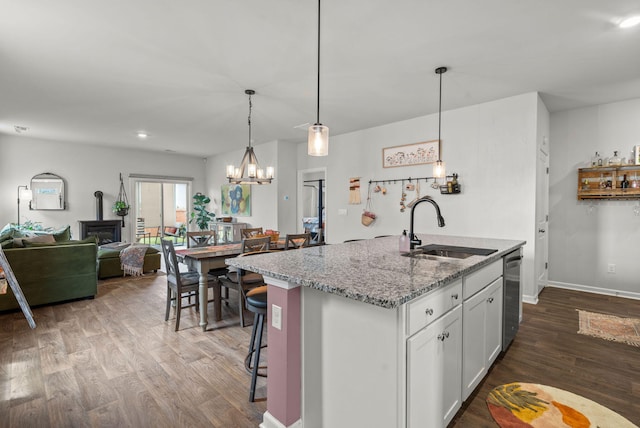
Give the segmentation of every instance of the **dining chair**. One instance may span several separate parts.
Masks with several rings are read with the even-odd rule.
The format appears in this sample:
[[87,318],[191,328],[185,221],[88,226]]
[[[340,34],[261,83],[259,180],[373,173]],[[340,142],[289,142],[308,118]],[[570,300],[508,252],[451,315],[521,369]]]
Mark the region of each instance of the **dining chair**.
[[217,245],[217,234],[215,230],[206,230],[202,231],[194,231],[186,232],[187,242],[187,248],[202,247],[208,246]]
[[[179,329],[181,309],[195,306],[199,312],[199,273],[194,271],[184,272],[180,272],[173,241],[166,239],[161,240],[162,251],[164,256],[167,281],[167,297],[166,304],[165,321],[168,320],[171,304],[171,302],[175,302],[176,312],[176,319],[175,332]],[[212,288],[220,285],[219,279],[215,276],[207,275],[208,288]],[[190,302],[190,297],[195,297],[195,303],[182,306],[182,298],[188,298]]]
[[241,235],[243,239],[250,238],[254,238],[256,234],[257,235],[261,235],[264,233],[262,227],[257,227],[259,228],[247,228],[241,229]]
[[271,245],[271,238],[268,236],[264,237],[256,238],[246,238],[242,240],[241,249],[241,253],[269,250]]
[[[226,275],[219,277],[222,286],[227,288],[236,290],[238,293],[238,298],[240,321],[240,326],[245,328],[244,313],[246,302],[246,292],[251,289],[260,286],[265,285],[263,276],[257,273],[246,271],[238,267],[237,269],[228,271]],[[273,252],[272,250],[266,250],[245,252],[237,256],[239,257],[244,257],[259,254]]]
[[296,249],[307,247],[310,245],[311,235],[310,233],[303,233],[301,234],[287,234],[285,240],[285,250]]

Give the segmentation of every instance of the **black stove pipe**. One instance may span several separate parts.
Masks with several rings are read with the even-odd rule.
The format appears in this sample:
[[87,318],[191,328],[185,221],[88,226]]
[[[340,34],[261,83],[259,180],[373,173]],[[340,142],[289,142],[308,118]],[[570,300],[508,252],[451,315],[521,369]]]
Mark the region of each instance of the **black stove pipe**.
[[103,192],[101,191],[97,191],[93,193],[96,198],[96,220],[98,221],[102,221],[103,219]]

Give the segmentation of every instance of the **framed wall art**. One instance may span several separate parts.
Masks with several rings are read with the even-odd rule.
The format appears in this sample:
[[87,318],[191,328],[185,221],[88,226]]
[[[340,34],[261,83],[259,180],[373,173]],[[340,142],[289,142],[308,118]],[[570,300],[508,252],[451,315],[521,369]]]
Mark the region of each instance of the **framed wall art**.
[[384,168],[409,166],[433,163],[439,159],[440,155],[440,140],[432,140],[423,142],[397,146],[390,147],[382,149],[382,160]]
[[221,211],[222,215],[241,216],[251,216],[251,186],[244,184],[225,184],[221,186]]

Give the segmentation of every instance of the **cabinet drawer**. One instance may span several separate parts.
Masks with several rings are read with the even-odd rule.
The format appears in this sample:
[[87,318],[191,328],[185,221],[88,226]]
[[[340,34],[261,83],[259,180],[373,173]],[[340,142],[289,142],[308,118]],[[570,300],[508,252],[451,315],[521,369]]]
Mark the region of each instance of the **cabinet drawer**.
[[412,335],[444,314],[457,305],[461,303],[462,291],[462,279],[458,279],[453,283],[441,289],[419,298],[413,301],[408,304],[408,336]]
[[463,282],[463,299],[467,299],[475,294],[498,278],[503,275],[503,260],[500,259],[464,277]]

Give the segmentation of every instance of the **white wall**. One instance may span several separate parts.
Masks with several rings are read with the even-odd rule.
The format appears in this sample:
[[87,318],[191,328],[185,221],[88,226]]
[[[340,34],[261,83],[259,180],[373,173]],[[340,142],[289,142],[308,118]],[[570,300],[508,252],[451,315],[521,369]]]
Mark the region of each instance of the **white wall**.
[[[640,258],[640,216],[634,214],[634,207],[638,206],[639,201],[578,201],[576,197],[577,187],[577,168],[587,166],[595,151],[599,151],[602,156],[611,157],[614,150],[618,150],[620,156],[628,158],[632,147],[640,143],[640,98],[627,101],[555,113],[551,115],[550,216],[550,268],[549,273],[550,281],[566,286],[615,294],[640,296],[638,262]],[[608,264],[616,264],[616,274],[607,273]]]
[[[205,181],[205,170],[203,160],[195,157],[146,151],[126,150],[96,146],[41,140],[24,137],[0,135],[0,225],[17,221],[17,185],[29,185],[32,176],[49,171],[60,176],[66,181],[66,198],[69,209],[61,211],[30,211],[27,202],[21,202],[20,216],[22,222],[27,219],[41,222],[44,227],[54,227],[70,225],[74,240],[79,238],[79,220],[96,220],[96,206],[94,192],[100,189],[104,194],[104,219],[121,219],[111,212],[111,207],[119,192],[119,173],[122,173],[130,203],[133,197],[132,190],[128,186],[128,177],[130,173],[154,175],[194,177],[193,192],[204,191]],[[131,225],[135,228],[135,220],[131,214],[125,218],[125,227],[122,231],[123,240],[130,240]]]
[[[442,159],[446,161],[448,173],[458,172],[463,193],[456,195],[443,195],[421,182],[421,194],[433,196],[440,206],[446,222],[446,228],[438,228],[433,207],[426,205],[419,206],[416,211],[415,231],[422,233],[458,235],[526,240],[523,279],[524,296],[534,300],[536,295],[533,267],[535,235],[535,191],[536,141],[538,137],[538,94],[531,93],[442,113]],[[395,168],[382,168],[382,148],[391,146],[437,139],[438,129],[436,114],[341,135],[330,137],[329,157],[313,158],[306,156],[306,144],[300,144],[298,148],[298,169],[306,169],[327,166],[327,242],[334,243],[356,238],[370,238],[378,235],[393,234],[397,235],[409,227],[409,210],[401,213],[399,208],[401,184],[387,184],[388,195],[373,194],[373,210],[379,217],[371,227],[361,226],[360,219],[366,200],[367,181],[372,180],[432,176],[432,165]],[[360,176],[362,181],[362,205],[349,205],[349,178]],[[348,215],[340,215],[337,211],[345,209]],[[409,192],[409,200],[415,195]]]

